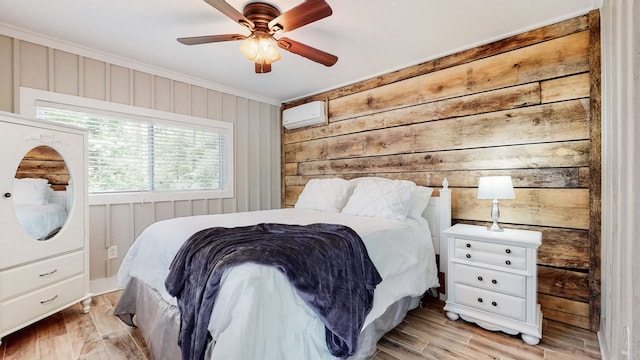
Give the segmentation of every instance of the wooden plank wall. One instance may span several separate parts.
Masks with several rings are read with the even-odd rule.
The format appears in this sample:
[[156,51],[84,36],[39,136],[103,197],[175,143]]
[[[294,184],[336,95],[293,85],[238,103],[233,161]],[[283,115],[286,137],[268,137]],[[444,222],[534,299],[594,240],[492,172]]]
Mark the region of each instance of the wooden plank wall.
[[54,149],[48,146],[38,146],[25,154],[16,171],[15,178],[43,178],[48,180],[51,187],[54,191],[65,191],[70,179],[70,175],[65,162],[60,154]]
[[293,130],[283,130],[283,203],[291,207],[310,178],[375,176],[412,180],[421,185],[438,187],[446,176],[453,190],[453,222],[485,224],[490,220],[490,202],[476,199],[478,177],[488,175],[512,175],[517,199],[501,202],[501,221],[509,227],[536,230],[543,232],[543,242],[538,255],[539,299],[545,317],[595,331],[599,323],[599,254],[592,251],[599,249],[599,188],[593,179],[599,179],[600,124],[599,115],[599,50],[598,29],[599,13],[592,13],[341,88],[285,104],[283,109],[313,100],[328,100],[329,124]]

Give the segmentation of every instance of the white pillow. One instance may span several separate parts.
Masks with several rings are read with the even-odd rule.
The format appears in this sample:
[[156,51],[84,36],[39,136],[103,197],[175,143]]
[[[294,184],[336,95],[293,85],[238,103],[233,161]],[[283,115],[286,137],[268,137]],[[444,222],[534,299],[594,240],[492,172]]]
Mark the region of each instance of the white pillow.
[[407,217],[415,219],[420,219],[427,206],[433,191],[433,188],[426,187],[422,186],[417,186],[411,197],[411,206]]
[[326,179],[311,179],[305,186],[294,207],[301,209],[308,209],[331,212],[340,212],[347,202],[352,190],[352,184],[347,180],[339,178],[328,178]]
[[415,182],[405,180],[393,180],[378,178],[365,178],[356,180],[356,186],[352,194],[344,208],[342,209],[342,213],[354,215],[404,220],[408,214],[411,204],[411,196],[416,188]]
[[14,205],[45,205],[48,201],[49,190],[50,188],[47,179],[26,178],[14,179],[13,188],[13,199]]

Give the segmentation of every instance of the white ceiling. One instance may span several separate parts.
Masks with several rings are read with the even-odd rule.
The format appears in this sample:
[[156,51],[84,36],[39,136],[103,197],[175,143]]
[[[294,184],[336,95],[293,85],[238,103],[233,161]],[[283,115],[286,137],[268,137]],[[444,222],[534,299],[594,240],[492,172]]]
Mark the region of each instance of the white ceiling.
[[[190,46],[176,42],[177,37],[235,33],[248,34],[248,30],[220,13],[202,0],[0,0],[0,22],[5,28],[43,37],[97,52],[196,78],[210,85],[247,94],[272,103],[291,100],[352,83],[519,33],[580,15],[600,7],[602,0],[326,0],[334,11],[332,16],[281,35],[336,55],[340,58],[333,67],[326,67],[294,54],[282,51],[282,59],[274,64],[271,74],[255,74],[254,65],[243,57],[239,50],[240,41]],[[268,0],[283,12],[299,4],[304,0]],[[226,0],[240,12],[250,0]]]

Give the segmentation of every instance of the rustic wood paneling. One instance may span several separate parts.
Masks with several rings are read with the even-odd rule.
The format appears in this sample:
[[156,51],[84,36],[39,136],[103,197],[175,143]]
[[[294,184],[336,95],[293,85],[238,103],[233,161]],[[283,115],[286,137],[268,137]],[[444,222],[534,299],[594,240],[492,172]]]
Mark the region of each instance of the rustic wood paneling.
[[594,157],[600,146],[596,138],[599,133],[599,103],[594,105],[595,89],[600,89],[592,73],[599,71],[594,62],[594,21],[585,15],[432,61],[286,104],[286,108],[309,101],[328,99],[329,124],[282,131],[283,199],[285,206],[293,206],[307,181],[313,178],[339,176],[347,179],[360,176],[378,176],[396,179],[410,179],[421,185],[438,187],[446,176],[453,191],[453,222],[485,223],[490,220],[490,203],[476,199],[478,177],[490,175],[512,175],[517,199],[501,202],[501,221],[508,226],[543,231],[543,243],[539,251],[539,290],[544,316],[589,329],[599,316],[590,308],[598,291],[594,275],[600,264],[594,264],[594,212],[600,205],[594,201],[594,179],[599,178],[600,166]]
[[589,22],[587,16],[582,16],[559,23],[536,29],[501,40],[449,55],[429,62],[406,68],[387,74],[340,88],[331,90],[285,104],[284,108],[293,106],[310,101],[331,99],[371,89],[424,74],[437,71],[486,57],[490,57],[511,50],[524,47],[587,30],[589,26]]
[[590,183],[590,261],[589,284],[590,292],[590,329],[594,331],[598,330],[600,325],[601,301],[601,232],[602,213],[601,209],[602,187],[602,137],[601,130],[602,126],[601,115],[601,56],[600,15],[598,11],[591,11],[589,15],[589,56],[590,78],[590,104],[591,108],[590,125],[590,140],[591,144],[590,161],[591,174]]
[[445,69],[336,99],[329,103],[329,115],[331,120],[371,113],[387,109],[399,107],[501,88],[547,79],[576,74],[588,70],[588,57],[589,33],[585,31],[505,53]]
[[32,149],[24,155],[16,171],[15,178],[42,178],[48,180],[53,191],[64,191],[69,183],[70,177],[69,171],[61,155],[54,149],[48,146],[39,146]]

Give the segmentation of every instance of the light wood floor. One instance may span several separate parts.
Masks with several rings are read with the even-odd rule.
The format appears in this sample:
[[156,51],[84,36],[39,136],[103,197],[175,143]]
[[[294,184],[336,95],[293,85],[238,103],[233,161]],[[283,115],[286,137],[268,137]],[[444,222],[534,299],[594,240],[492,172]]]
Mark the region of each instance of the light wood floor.
[[[410,312],[404,321],[381,340],[373,360],[448,359],[600,359],[597,338],[594,333],[547,320],[543,321],[543,338],[537,346],[526,345],[519,337],[487,331],[461,320],[451,322],[442,311],[442,301],[430,300],[421,307]],[[93,360],[114,360],[118,359],[145,360],[150,358],[145,345],[138,331],[125,325],[112,315],[113,308],[120,295],[120,291],[94,297],[90,314],[82,314],[80,306],[76,305],[6,337],[0,346],[0,360],[70,360],[74,359]]]

